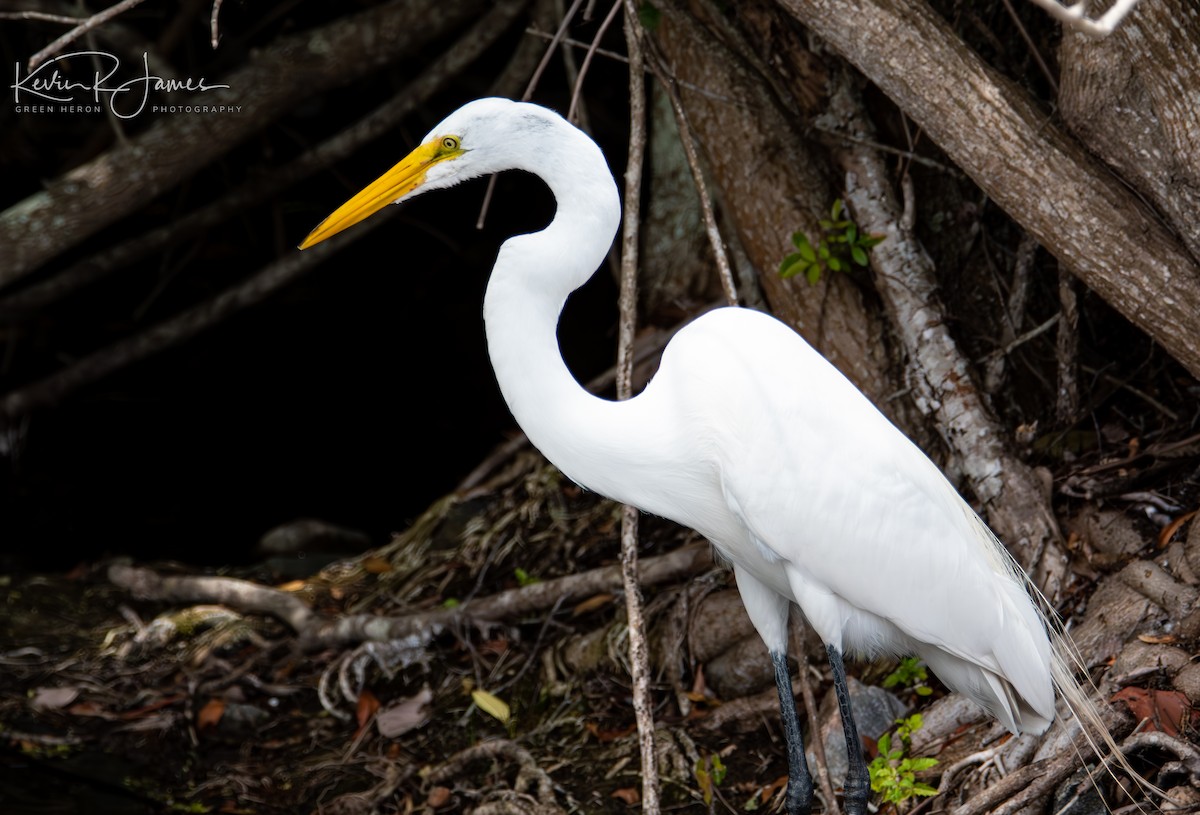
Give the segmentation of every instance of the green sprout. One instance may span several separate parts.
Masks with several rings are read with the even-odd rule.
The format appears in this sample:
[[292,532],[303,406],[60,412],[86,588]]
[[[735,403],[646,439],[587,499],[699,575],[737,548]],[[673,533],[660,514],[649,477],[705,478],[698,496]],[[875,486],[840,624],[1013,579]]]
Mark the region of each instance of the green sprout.
[[727,771],[719,755],[715,753],[710,756],[697,759],[694,769],[694,773],[705,804],[711,807],[715,788],[723,782]]
[[915,797],[937,795],[937,789],[916,779],[916,774],[938,765],[938,760],[930,757],[912,757],[907,755],[911,747],[911,734],[923,726],[921,714],[915,714],[905,719],[897,719],[896,735],[901,744],[893,748],[891,733],[885,733],[877,742],[878,754],[868,766],[872,791],[879,793],[884,802],[896,804]]
[[862,234],[856,224],[844,215],[844,202],[840,198],[835,200],[831,208],[830,217],[819,221],[823,233],[816,247],[802,231],[793,234],[792,241],[797,251],[788,255],[780,265],[779,273],[784,279],[803,274],[810,284],[816,284],[826,269],[832,272],[848,271],[852,265],[867,267],[869,250],[884,240],[884,236]]
[[927,669],[917,657],[906,657],[901,659],[898,667],[883,680],[882,684],[884,688],[892,688],[897,686],[910,687],[918,696],[929,696],[934,691],[925,683],[928,679]]

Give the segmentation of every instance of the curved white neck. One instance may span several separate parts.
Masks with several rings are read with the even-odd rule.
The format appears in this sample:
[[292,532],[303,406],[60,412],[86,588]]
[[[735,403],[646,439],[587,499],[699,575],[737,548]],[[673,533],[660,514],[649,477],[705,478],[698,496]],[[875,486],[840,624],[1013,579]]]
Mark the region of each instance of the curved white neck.
[[504,398],[517,421],[535,446],[570,477],[590,489],[620,499],[608,465],[617,449],[634,443],[627,436],[631,424],[620,419],[622,405],[594,397],[580,386],[563,361],[557,339],[557,324],[568,295],[589,279],[606,256],[619,223],[620,207],[615,183],[599,150],[589,138],[570,127],[551,131],[545,145],[539,147],[536,168],[527,166],[549,185],[558,203],[554,220],[541,232],[513,237],[502,246],[487,287],[484,314],[490,358]]

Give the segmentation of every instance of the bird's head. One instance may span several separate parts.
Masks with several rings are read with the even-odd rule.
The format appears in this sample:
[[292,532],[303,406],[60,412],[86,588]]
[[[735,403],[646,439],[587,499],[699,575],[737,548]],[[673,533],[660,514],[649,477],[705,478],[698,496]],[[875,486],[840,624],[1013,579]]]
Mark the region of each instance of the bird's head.
[[430,190],[448,187],[468,179],[508,169],[524,168],[527,159],[532,153],[530,141],[538,141],[538,134],[567,124],[555,113],[535,105],[498,98],[485,98],[464,105],[436,126],[409,155],[332,213],[305,238],[298,248],[306,249],[365,219],[385,206]]

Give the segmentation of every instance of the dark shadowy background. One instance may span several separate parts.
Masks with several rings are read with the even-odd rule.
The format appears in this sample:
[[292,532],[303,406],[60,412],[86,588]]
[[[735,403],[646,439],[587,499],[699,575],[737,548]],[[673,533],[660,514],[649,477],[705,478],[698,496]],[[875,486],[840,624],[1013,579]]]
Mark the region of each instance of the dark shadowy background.
[[[475,230],[487,183],[479,181],[408,203],[385,224],[285,290],[187,342],[83,389],[7,429],[0,462],[0,546],[7,568],[68,569],[78,560],[119,553],[208,564],[247,561],[259,536],[277,524],[309,516],[366,532],[378,544],[455,484],[514,429],[486,359],[480,307],[488,271],[500,243],[509,235],[540,228],[553,215],[553,197],[534,177],[511,173],[500,179],[483,230]],[[185,241],[33,315],[4,320],[0,391],[11,391],[220,292],[288,252],[326,215],[405,154],[437,121],[466,101],[483,95],[517,43],[515,31],[398,129],[261,207],[237,215],[197,240]],[[40,272],[46,276],[105,245],[164,223],[293,157],[398,91],[424,67],[424,58],[402,63],[343,89],[314,97],[225,156],[217,168],[199,174]],[[223,73],[277,35],[319,24],[326,10],[301,4],[227,4],[222,7],[220,49],[208,44],[209,4],[141,5],[120,22],[150,43],[176,37],[167,54],[182,74],[220,81]],[[0,208],[19,202],[43,183],[102,151],[119,136],[103,115],[20,114],[7,104],[0,112]],[[569,304],[562,337],[565,355],[581,380],[608,368],[615,355],[615,287],[609,274],[601,273]],[[596,60],[586,83],[591,120],[614,167],[624,160],[627,99],[624,67]],[[0,63],[12,66],[48,43],[63,27],[32,21],[0,20]],[[550,68],[533,100],[565,111],[570,95],[559,67]],[[146,113],[120,125],[125,135],[135,134],[163,114]],[[590,39],[588,24],[573,33]]]

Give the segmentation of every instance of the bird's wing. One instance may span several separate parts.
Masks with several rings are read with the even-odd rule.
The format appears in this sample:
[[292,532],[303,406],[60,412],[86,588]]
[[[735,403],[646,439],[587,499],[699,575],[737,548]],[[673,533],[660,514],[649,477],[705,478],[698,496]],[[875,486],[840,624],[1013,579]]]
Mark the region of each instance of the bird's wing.
[[[1021,632],[1034,628],[1043,641],[1039,617],[975,516],[936,467],[848,381],[786,326],[760,313],[730,309],[707,316],[675,351],[708,395],[692,394],[692,403],[706,398],[704,415],[723,489],[733,511],[759,543],[778,555],[781,564],[763,564],[768,568],[787,568],[844,603],[850,615],[857,610],[888,622],[914,641],[929,644],[992,671],[1003,671],[1005,663],[1031,660]],[[866,642],[858,647],[890,645]]]

